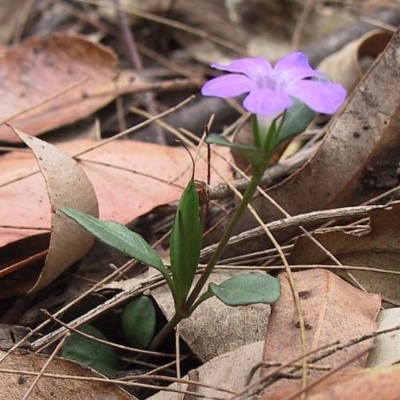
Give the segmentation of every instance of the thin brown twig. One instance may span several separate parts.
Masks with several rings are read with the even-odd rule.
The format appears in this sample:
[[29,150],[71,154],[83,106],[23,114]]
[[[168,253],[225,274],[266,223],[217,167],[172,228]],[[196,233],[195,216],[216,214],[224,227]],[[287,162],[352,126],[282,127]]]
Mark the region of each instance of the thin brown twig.
[[302,397],[307,395],[308,390],[325,380],[345,367],[358,359],[370,351],[374,347],[372,346],[368,347],[370,348],[365,349],[359,353],[350,358],[319,378],[294,393],[289,397],[288,396],[287,400],[292,400],[296,398],[297,396],[301,395]]

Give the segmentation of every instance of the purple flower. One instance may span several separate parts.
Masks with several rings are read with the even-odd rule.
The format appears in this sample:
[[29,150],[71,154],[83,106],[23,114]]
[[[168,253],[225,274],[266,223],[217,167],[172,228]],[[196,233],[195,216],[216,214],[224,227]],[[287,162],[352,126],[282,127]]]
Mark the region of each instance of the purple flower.
[[[296,52],[288,55],[279,60],[274,67],[264,58],[260,57],[239,59],[226,66],[215,63],[210,66],[214,68],[230,72],[230,74],[215,78],[206,83],[202,89],[202,94],[206,96],[212,96],[224,98],[234,97],[243,94],[247,94],[243,102],[243,108],[254,114],[269,116],[276,116],[292,106],[292,98],[298,99],[317,112],[327,114],[334,114],[342,104],[346,96],[346,91],[341,85],[329,82],[325,75],[311,68],[305,54]],[[318,78],[316,80],[307,78]]]

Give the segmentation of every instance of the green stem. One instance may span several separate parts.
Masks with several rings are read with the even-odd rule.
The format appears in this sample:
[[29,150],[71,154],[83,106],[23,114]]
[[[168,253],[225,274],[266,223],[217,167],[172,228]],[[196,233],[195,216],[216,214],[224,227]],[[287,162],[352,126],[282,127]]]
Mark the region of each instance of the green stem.
[[[150,346],[150,350],[155,350],[166,338],[173,330],[178,323],[183,319],[189,317],[194,310],[205,298],[196,302],[201,291],[211,274],[215,266],[219,260],[229,240],[232,235],[237,224],[244,213],[260,182],[267,167],[270,153],[275,142],[282,125],[276,128],[276,121],[274,119],[273,128],[269,130],[268,135],[273,136],[268,143],[266,157],[262,160],[253,160],[252,167],[252,177],[240,203],[228,225],[215,251],[208,262],[206,267],[190,294],[188,298],[181,308],[177,309],[173,317],[156,336]],[[261,138],[257,118],[254,114],[252,120],[254,138],[257,145],[261,147]]]
[[155,337],[151,343],[149,347],[150,352],[151,351],[156,351],[159,347],[166,339],[170,333],[171,333],[181,320],[187,317],[187,316],[181,314],[177,312],[176,312],[169,322],[165,325]]

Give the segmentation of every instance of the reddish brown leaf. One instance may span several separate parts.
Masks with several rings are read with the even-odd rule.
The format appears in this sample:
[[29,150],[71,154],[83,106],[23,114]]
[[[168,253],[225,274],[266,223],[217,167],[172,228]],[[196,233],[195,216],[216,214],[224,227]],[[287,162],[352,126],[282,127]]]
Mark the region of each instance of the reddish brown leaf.
[[[389,400],[398,399],[400,391],[400,365],[397,364],[390,367],[382,368],[365,369],[344,373],[336,374],[322,381],[307,391],[307,400],[346,400],[350,399],[359,400]],[[292,389],[284,389],[272,395],[261,396],[259,400],[284,400],[290,398],[294,394]],[[301,399],[299,394],[295,399]]]
[[[293,273],[293,277],[299,294],[302,311],[305,319],[307,352],[317,349],[325,345],[332,344],[339,340],[343,342],[373,331],[377,328],[376,318],[380,308],[380,296],[366,293],[353,287],[334,274],[322,269],[311,269],[305,271]],[[268,323],[268,328],[264,351],[264,361],[286,363],[301,356],[302,352],[298,317],[287,275],[281,273],[280,278],[282,286],[282,295],[279,301],[273,306],[271,316]],[[363,351],[371,345],[371,340],[357,344],[343,351],[339,351],[316,363],[318,365],[328,365],[333,368]],[[301,388],[301,381],[282,379],[266,390],[269,394],[281,387]],[[344,371],[362,367],[365,363],[367,354],[345,367]],[[312,369],[309,376],[309,382],[317,379],[327,372],[322,370]],[[264,375],[273,371],[277,367],[270,367],[263,370]]]
[[117,68],[117,58],[113,51],[99,44],[95,44],[80,36],[73,36],[62,34],[56,34],[49,38],[33,38],[21,44],[3,55],[0,59],[0,79],[2,83],[0,90],[0,95],[2,102],[0,109],[0,141],[17,142],[17,138],[9,127],[3,124],[5,122],[31,135],[36,135],[78,120],[87,116],[110,102],[121,93],[131,91],[135,86],[140,85],[140,81],[135,73],[129,72],[119,74]]
[[[182,148],[174,148],[120,139],[83,155],[79,164],[85,172],[94,188],[99,202],[100,215],[101,219],[112,219],[124,224],[149,211],[156,207],[178,199],[191,176],[191,161],[186,151]],[[36,159],[31,154],[14,152],[0,158],[0,195],[2,199],[2,207],[0,207],[0,220],[2,225],[50,229],[49,203],[46,187],[40,173],[16,181],[37,169]],[[85,194],[70,174],[69,169],[58,160],[57,184],[66,192],[66,198],[84,201]],[[38,233],[33,229],[0,228],[0,246],[15,240]],[[96,141],[84,140],[59,145],[59,148],[69,154],[75,154],[100,143]],[[195,179],[207,181],[206,163],[200,158],[196,163]],[[231,172],[226,162],[217,157],[213,158],[212,164],[229,179]],[[229,150],[219,148],[218,153],[229,158]],[[221,179],[212,173],[212,183]],[[105,163],[100,165],[92,162]]]

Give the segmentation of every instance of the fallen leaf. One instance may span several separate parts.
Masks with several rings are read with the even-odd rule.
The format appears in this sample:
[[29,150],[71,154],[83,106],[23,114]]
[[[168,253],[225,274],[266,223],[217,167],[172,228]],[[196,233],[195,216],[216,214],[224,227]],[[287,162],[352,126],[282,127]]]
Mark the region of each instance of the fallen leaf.
[[[23,243],[19,241],[1,250],[4,257],[9,253],[10,258],[2,258],[2,276],[10,275],[11,279],[0,282],[2,287],[1,296],[27,292],[31,294],[45,287],[76,261],[86,254],[94,242],[94,238],[70,220],[58,212],[59,207],[66,206],[78,208],[94,215],[98,215],[98,205],[93,188],[82,169],[76,161],[50,144],[39,139],[27,135],[19,131],[15,131],[18,136],[33,152],[33,170],[38,163],[41,173],[38,177],[45,180],[45,190],[42,197],[49,196],[45,203],[50,203],[51,213],[46,207],[47,219],[51,221],[51,234],[42,234],[34,237]],[[15,207],[22,212],[22,218],[30,212],[27,204],[32,205],[34,200],[29,192],[36,193],[37,187],[26,188],[23,184],[19,196],[23,204],[19,207],[6,195],[6,202],[1,211],[3,215],[11,214]],[[14,273],[19,273],[22,268],[22,273],[17,279]],[[0,231],[3,235],[8,236],[4,231]],[[71,190],[72,185],[77,192]],[[22,249],[28,250],[22,253]]]
[[[301,306],[305,321],[307,353],[338,341],[342,343],[375,330],[377,326],[375,320],[380,308],[380,296],[362,292],[344,281],[336,275],[326,270],[318,269],[311,269],[304,271],[293,273],[293,278],[300,298]],[[280,276],[282,288],[282,294],[280,300],[273,306],[271,316],[268,322],[267,335],[265,341],[263,362],[286,363],[298,358],[302,353],[298,315],[294,304],[294,300],[287,274],[283,272]],[[334,368],[342,364],[345,359],[350,359],[370,346],[373,340],[366,340],[331,355],[314,364],[327,366]],[[281,388],[301,388],[301,382],[297,380],[282,379],[263,391],[269,395]],[[342,370],[347,371],[363,367],[366,361],[367,354],[346,365]],[[312,368],[307,379],[312,382],[328,372]],[[276,367],[263,368],[262,376],[271,373]]]
[[[239,307],[230,307],[213,297],[200,304],[189,318],[180,321],[180,334],[191,349],[201,360],[207,361],[219,355],[238,348],[244,345],[262,340],[265,335],[265,330],[270,311],[270,306],[266,304],[256,304]],[[151,294],[169,321],[175,313],[174,301],[168,288],[165,284],[152,290]],[[210,277],[209,282],[220,283],[238,272],[230,271],[215,271]],[[253,273],[265,274],[254,270]]]
[[[120,140],[111,142],[82,156],[78,164],[88,177],[95,190],[99,205],[100,218],[104,220],[115,220],[123,224],[127,223],[159,206],[178,200],[191,175],[191,161],[186,151],[182,148],[175,148],[126,140]],[[0,228],[0,247],[10,242],[38,233],[34,228],[50,229],[49,202],[45,184],[40,174],[28,176],[38,168],[34,157],[27,153],[12,152],[0,158],[0,194],[4,205],[0,209],[0,220],[2,225],[11,228]],[[84,192],[69,174],[69,167],[63,165],[59,159],[56,165],[57,185],[62,186],[68,197],[77,201],[84,201]],[[79,153],[100,143],[99,141],[83,140],[58,145],[59,149],[71,155]],[[227,163],[217,156],[211,163],[229,180],[232,174]],[[206,162],[199,158],[196,163],[195,179],[207,181],[207,169]],[[229,160],[229,151],[225,149],[218,149],[218,154]],[[221,179],[213,173],[211,177],[213,183]],[[30,227],[33,229],[21,229],[16,227]],[[43,153],[42,158],[47,156]]]
[[[98,216],[98,206],[96,197],[93,187],[82,169],[78,163],[52,145],[39,139],[27,135],[20,131],[16,131],[17,135],[28,147],[32,149],[46,183],[47,192],[49,197],[51,208],[51,228],[49,250],[43,267],[36,283],[28,293],[33,293],[45,287],[76,261],[86,254],[94,242],[94,238],[59,212],[59,208],[63,206],[74,207],[93,215]],[[71,193],[72,184],[76,192]]]
[[[72,394],[74,399],[97,400],[136,400],[135,396],[129,394],[113,383],[107,382],[107,378],[86,366],[84,367],[75,362],[68,360],[55,357],[51,362],[49,366],[45,369],[44,375],[38,382],[29,398],[33,400],[40,400],[50,398],[54,400],[61,400],[70,399]],[[48,360],[48,356],[44,356],[39,354],[28,354],[12,353],[3,360],[0,365],[0,393],[7,394],[7,398],[14,399],[22,399],[45,364]],[[2,357],[6,354],[0,351],[0,356]]]
[[137,75],[130,71],[119,73],[117,69],[117,57],[111,49],[91,42],[82,36],[61,34],[45,38],[38,37],[30,39],[3,54],[0,60],[0,75],[2,83],[0,95],[3,100],[0,110],[0,141],[15,143],[17,138],[9,127],[3,124],[7,122],[12,126],[34,136],[74,122],[85,117],[114,100],[120,94],[133,91],[141,82]]
[[[315,234],[314,236],[320,244],[335,256],[343,265],[360,266],[367,268],[379,268],[385,270],[399,271],[400,253],[400,202],[394,202],[383,208],[369,211],[370,221],[370,232],[361,235],[337,231]],[[400,300],[400,295],[399,291],[400,279],[399,275],[356,270],[351,273],[367,291],[381,293],[385,300],[393,301],[396,305]],[[333,263],[321,249],[308,239],[301,236],[296,242],[291,255],[291,264],[329,264]]]
[[[0,296],[6,297],[18,294],[33,293],[46,286],[86,253],[93,242],[93,237],[68,218],[59,214],[57,210],[64,205],[97,215],[97,205],[92,183],[100,202],[101,218],[116,220],[124,224],[160,205],[178,199],[191,174],[191,161],[184,148],[174,148],[130,141],[116,141],[89,153],[78,163],[55,147],[45,142],[18,132],[19,136],[30,145],[37,157],[27,153],[10,153],[0,158],[0,185],[4,206],[0,208],[0,216],[3,226],[0,230],[1,273]],[[75,154],[99,142],[94,141],[70,142],[60,147]],[[205,180],[207,173],[206,162],[198,160],[196,171],[196,178]],[[222,173],[230,175],[225,163],[217,160],[214,165],[221,166]],[[36,228],[51,230],[51,234],[37,234]],[[38,162],[42,173],[32,174],[37,168]]]
[[[324,380],[311,388],[307,392],[307,399],[312,400],[346,400],[350,399],[375,400],[387,400],[398,399],[400,391],[400,365],[394,365],[393,367],[365,369],[344,373],[336,374]],[[290,398],[294,394],[292,390],[285,389],[272,395],[261,396],[258,400],[282,400]],[[295,396],[296,400],[301,396]]]
[[317,69],[335,80],[335,82],[342,84],[346,88],[349,94],[354,89],[367,70],[385,48],[392,36],[391,33],[381,30],[374,30],[365,34],[358,39],[351,42],[344,47],[340,51],[333,54],[326,58],[318,65]]

